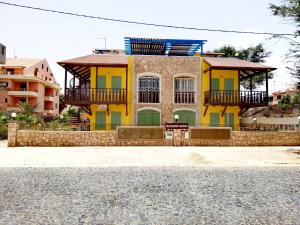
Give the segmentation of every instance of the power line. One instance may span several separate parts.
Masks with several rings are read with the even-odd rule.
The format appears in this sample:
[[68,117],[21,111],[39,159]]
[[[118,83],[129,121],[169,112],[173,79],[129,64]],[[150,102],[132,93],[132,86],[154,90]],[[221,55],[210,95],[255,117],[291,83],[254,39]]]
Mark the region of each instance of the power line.
[[149,26],[161,27],[166,28],[182,29],[189,30],[204,31],[215,32],[232,33],[247,34],[262,35],[283,36],[295,36],[295,34],[289,33],[283,33],[261,32],[247,31],[229,30],[217,29],[192,27],[180,26],[161,24],[157,24],[144,22],[125,20],[110,18],[106,17],[94,16],[83,14],[69,12],[43,8],[36,7],[25,5],[23,5],[0,1],[0,4],[23,8],[36,10],[55,13],[74,16],[87,18],[94,19],[110,21],[117,22],[133,24]]

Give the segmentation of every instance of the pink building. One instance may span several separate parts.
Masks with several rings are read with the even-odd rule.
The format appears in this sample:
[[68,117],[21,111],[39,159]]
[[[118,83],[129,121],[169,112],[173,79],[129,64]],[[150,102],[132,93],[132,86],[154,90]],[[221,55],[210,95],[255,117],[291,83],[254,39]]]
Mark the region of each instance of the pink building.
[[6,58],[6,64],[0,64],[0,111],[19,111],[18,104],[20,102],[27,102],[33,105],[38,103],[39,107],[37,113],[55,116],[59,114],[59,96],[60,86],[56,81],[46,59],[17,58]]

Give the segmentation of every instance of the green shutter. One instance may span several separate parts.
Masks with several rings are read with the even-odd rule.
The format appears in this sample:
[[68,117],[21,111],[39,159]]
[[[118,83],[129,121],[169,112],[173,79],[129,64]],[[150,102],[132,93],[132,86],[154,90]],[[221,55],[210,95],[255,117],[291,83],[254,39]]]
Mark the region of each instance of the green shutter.
[[96,129],[106,129],[106,112],[96,112],[96,126],[95,124]]
[[111,112],[111,127],[112,129],[116,129],[116,127],[121,125],[121,112]]
[[234,128],[234,113],[225,113],[224,116],[224,123],[226,127],[232,127],[233,130]]
[[191,126],[195,126],[196,120],[196,113],[191,111],[186,110],[182,110],[180,111],[176,111],[173,116],[174,119],[174,116],[176,113],[179,117],[178,122],[183,123],[188,123],[190,127]]
[[116,89],[121,89],[121,88],[122,84],[121,86],[122,77],[120,76],[112,76],[111,83],[111,88]]
[[218,93],[214,91],[218,91],[220,89],[219,86],[219,78],[212,78],[211,83],[211,91],[213,91],[212,94],[212,96],[217,96],[218,94]]
[[210,126],[213,127],[218,127],[220,123],[219,118],[219,113],[210,113]]
[[106,88],[106,76],[98,76],[97,83],[97,88]]
[[225,80],[224,78],[224,89],[225,91],[229,91],[229,92],[226,92],[226,96],[233,96],[233,92],[230,92],[233,91],[234,89],[234,79],[230,78],[226,78]]
[[156,111],[152,110],[143,110],[138,112],[138,120],[137,122],[138,126],[160,126],[160,113]]
[[212,88],[211,86],[212,90],[219,90],[220,89],[219,86],[219,78],[212,78]]

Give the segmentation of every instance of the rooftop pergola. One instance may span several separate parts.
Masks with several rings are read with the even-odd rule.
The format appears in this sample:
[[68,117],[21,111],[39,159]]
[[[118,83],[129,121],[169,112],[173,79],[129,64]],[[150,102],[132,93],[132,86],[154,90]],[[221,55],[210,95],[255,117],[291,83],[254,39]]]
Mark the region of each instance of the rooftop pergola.
[[200,52],[200,54],[203,54],[203,45],[208,41],[204,40],[195,40],[173,39],[163,39],[141,38],[137,38],[125,37],[125,51],[127,55],[157,55],[180,56],[194,56],[196,52]]

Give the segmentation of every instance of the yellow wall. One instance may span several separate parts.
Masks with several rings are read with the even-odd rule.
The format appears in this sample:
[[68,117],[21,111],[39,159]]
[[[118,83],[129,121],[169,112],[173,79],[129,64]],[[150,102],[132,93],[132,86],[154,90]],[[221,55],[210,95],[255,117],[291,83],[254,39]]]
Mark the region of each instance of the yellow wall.
[[[106,112],[106,129],[109,130],[111,129],[111,113],[115,111],[117,112],[121,112],[121,125],[125,126],[132,124],[132,58],[130,55],[128,58],[128,94],[127,98],[128,102],[128,113],[126,117],[126,104],[121,104],[117,105],[115,104],[111,104],[107,107],[109,107],[109,116]],[[122,88],[126,88],[126,68],[103,67],[98,67],[98,76],[106,76],[106,88],[111,88],[111,76],[122,76]],[[90,117],[90,121],[91,127],[93,130],[95,125],[96,119],[96,112],[101,111],[107,111],[105,110],[99,110],[99,105],[93,104],[91,107],[92,114]],[[91,67],[91,88],[96,88],[96,67]]]
[[[210,87],[210,79],[209,70],[205,73],[203,72],[207,69],[209,69],[209,65],[202,59],[202,69],[201,84],[202,98],[201,107],[200,124],[205,126],[209,126],[210,124],[210,113],[219,113],[220,115],[220,124],[224,126],[225,120],[225,113],[223,117],[221,116],[225,106],[209,106],[205,116],[204,115],[203,117],[206,106],[204,106],[204,92],[209,91]],[[219,78],[219,80],[220,90],[224,90],[224,79],[226,78],[230,78],[234,79],[234,90],[238,90],[238,71],[236,70],[212,70],[212,78]],[[235,129],[238,130],[239,128],[239,118],[238,114],[240,110],[240,106],[228,106],[225,112],[226,113],[234,113],[234,119]]]

